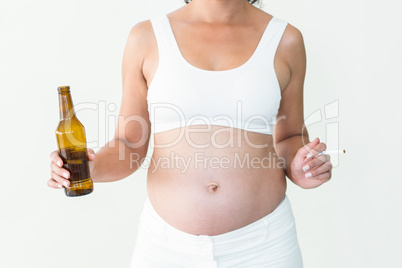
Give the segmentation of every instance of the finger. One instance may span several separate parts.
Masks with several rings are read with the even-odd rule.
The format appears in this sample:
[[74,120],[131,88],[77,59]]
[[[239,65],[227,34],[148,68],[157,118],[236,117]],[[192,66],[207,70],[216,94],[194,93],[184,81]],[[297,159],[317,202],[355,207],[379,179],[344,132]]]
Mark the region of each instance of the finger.
[[65,185],[63,186],[67,187],[71,184],[70,183],[67,179],[65,179],[56,173],[52,171],[51,175],[54,180],[60,184]]
[[318,144],[310,150],[310,152],[306,155],[306,159],[312,158],[313,157],[317,155],[321,152],[325,150],[327,147],[325,143],[322,142]]
[[315,176],[314,176],[310,178],[316,180],[320,180],[324,183],[330,180],[332,175],[331,176],[332,170],[329,170],[325,172]]
[[94,150],[88,148],[87,150],[88,154],[88,158],[91,162],[92,161],[95,159],[95,154]]
[[53,162],[51,162],[51,170],[60,176],[65,177],[63,178],[68,179],[70,176],[69,171],[65,169],[58,166]]
[[57,166],[62,167],[63,163],[63,162],[59,155],[59,151],[57,150],[53,151],[50,155],[51,160],[52,160]]
[[63,186],[59,183],[57,182],[52,178],[47,181],[47,185],[52,188],[59,189],[63,188]]
[[304,164],[303,169],[305,171],[311,170],[315,168],[320,165],[324,164],[326,162],[330,162],[330,155],[326,154],[322,154],[324,155],[319,155],[315,157],[308,162]]
[[324,174],[332,170],[332,164],[329,162],[325,162],[325,163],[312,170],[311,170],[304,174],[306,178],[316,179],[320,179],[319,175]]
[[318,137],[316,138],[312,141],[308,143],[301,148],[305,149],[303,151],[303,155],[305,156],[319,143],[319,139]]

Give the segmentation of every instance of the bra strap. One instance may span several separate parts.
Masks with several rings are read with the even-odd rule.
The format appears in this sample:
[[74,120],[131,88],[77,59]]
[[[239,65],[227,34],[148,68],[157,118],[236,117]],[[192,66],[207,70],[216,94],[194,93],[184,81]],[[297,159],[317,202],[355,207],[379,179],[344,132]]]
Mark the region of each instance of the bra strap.
[[272,60],[274,59],[276,52],[285,30],[288,24],[287,22],[279,18],[275,17],[274,17],[270,28],[270,32],[269,32],[267,37],[264,41],[264,50],[268,52],[269,53]]
[[166,24],[165,20],[163,16],[159,16],[161,17],[155,17],[150,19],[153,29],[157,44],[159,56],[159,64],[165,61],[165,59],[170,53],[169,48],[171,45],[169,41],[169,38],[168,33],[166,28]]

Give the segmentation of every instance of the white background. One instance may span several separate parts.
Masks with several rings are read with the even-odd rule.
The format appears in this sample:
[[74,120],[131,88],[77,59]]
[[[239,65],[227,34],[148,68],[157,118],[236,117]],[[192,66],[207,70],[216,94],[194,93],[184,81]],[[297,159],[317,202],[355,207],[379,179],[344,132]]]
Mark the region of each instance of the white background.
[[[58,123],[57,86],[70,84],[75,105],[95,104],[94,110],[85,109],[76,113],[85,126],[90,147],[97,151],[114,132],[113,122],[99,122],[99,113],[111,118],[118,116],[121,98],[121,64],[123,49],[131,27],[141,21],[169,12],[184,5],[181,0],[124,1],[30,0],[10,1],[0,0],[0,133],[1,137],[0,252],[0,267],[42,267],[75,268],[128,267],[136,238],[139,218],[146,192],[146,169],[142,168],[128,178],[114,183],[96,184],[94,194],[79,198],[67,198],[62,191],[48,188],[46,183],[50,175],[50,152],[56,149],[55,129]],[[308,127],[311,139],[318,137],[326,142],[328,122],[337,122],[339,148],[348,150],[346,154],[339,157],[330,182],[316,189],[304,190],[288,181],[288,193],[296,220],[298,237],[306,268],[402,267],[402,215],[401,136],[402,44],[400,11],[395,1],[348,1],[296,0],[266,1],[262,9],[296,26],[303,33],[307,55],[307,69],[304,98],[306,118],[333,102],[339,102],[339,116],[330,120],[324,120]],[[115,106],[115,110],[102,110],[103,105]]]

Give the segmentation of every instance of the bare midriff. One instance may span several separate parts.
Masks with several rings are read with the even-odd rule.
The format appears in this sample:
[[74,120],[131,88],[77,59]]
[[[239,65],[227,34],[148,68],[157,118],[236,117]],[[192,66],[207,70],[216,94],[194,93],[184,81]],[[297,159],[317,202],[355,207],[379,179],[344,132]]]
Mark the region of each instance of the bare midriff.
[[278,205],[284,197],[286,190],[286,178],[283,168],[284,164],[275,152],[271,135],[218,125],[194,125],[175,129],[154,134],[154,149],[148,170],[147,189],[149,198],[156,212],[170,225],[184,232],[196,235],[219,235],[243,227],[271,213]]

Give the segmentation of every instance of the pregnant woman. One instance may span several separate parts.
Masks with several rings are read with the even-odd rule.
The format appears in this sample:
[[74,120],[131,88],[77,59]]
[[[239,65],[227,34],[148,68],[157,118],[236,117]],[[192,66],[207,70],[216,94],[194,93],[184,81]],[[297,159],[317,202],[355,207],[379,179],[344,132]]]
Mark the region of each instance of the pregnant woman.
[[[303,38],[299,30],[285,21],[254,6],[254,0],[193,0],[175,11],[138,23],[130,32],[123,56],[123,93],[119,119],[114,139],[98,151],[89,150],[91,175],[94,183],[120,180],[137,171],[147,154],[150,143],[154,149],[147,175],[147,198],[141,215],[137,239],[132,259],[132,267],[244,267],[299,268],[303,266],[290,200],[286,194],[286,177],[297,185],[305,189],[317,187],[330,179],[332,166],[328,155],[320,154],[327,146],[317,138],[310,142],[304,123],[303,108],[303,88],[306,66],[306,58]],[[61,167],[58,152],[54,150],[51,154],[52,177],[47,184],[54,189],[69,184],[69,173]]]

